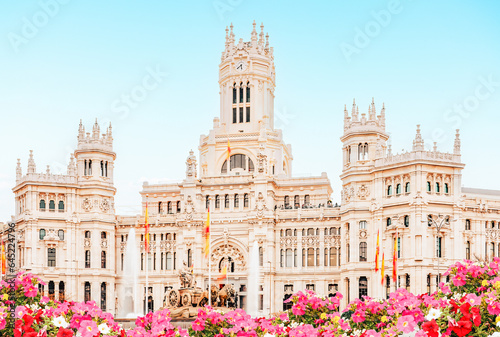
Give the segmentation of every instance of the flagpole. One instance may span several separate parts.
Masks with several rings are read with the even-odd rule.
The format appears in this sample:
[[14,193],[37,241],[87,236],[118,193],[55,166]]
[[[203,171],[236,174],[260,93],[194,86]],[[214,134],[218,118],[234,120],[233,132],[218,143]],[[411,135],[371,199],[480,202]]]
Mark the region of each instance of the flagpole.
[[149,266],[148,262],[149,250],[149,231],[147,227],[148,227],[148,209],[147,211],[148,205],[148,195],[146,195],[146,216],[145,220],[146,224],[146,235],[145,239],[146,248],[145,246],[146,256],[146,295],[145,304],[146,310],[145,314],[149,313],[149,306],[148,297],[149,287],[148,272]]
[[209,302],[209,306],[211,306],[212,305],[211,300],[211,268],[210,249],[211,232],[210,229],[210,212],[208,209],[208,229],[209,227],[208,236],[208,255],[207,253],[208,259],[208,269],[209,267],[208,274],[209,280],[208,284]]

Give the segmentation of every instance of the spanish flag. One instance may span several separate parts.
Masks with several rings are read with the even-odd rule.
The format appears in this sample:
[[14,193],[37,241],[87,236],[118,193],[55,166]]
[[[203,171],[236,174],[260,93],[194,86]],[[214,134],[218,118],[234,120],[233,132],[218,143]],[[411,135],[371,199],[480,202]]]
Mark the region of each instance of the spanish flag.
[[375,271],[378,272],[379,270],[379,256],[380,252],[379,237],[379,232],[378,230],[377,237],[376,249],[375,264]]
[[221,276],[218,279],[218,281],[221,281],[227,278],[227,267],[225,264],[224,267],[223,267]]
[[2,275],[5,275],[6,273],[6,258],[5,245],[3,240],[2,239],[1,246],[1,271]]
[[145,249],[146,253],[149,253],[149,241],[150,243],[149,236],[149,232],[148,213],[148,204],[146,200],[145,220]]
[[385,253],[382,254],[381,271],[381,284],[384,285],[385,275]]
[[228,164],[229,166],[229,162],[231,150],[230,143],[229,139],[228,138],[227,151],[227,156]]
[[207,217],[204,231],[205,243],[205,250],[204,248],[205,253],[205,257],[207,258],[209,254],[210,246],[210,210],[208,209]]
[[398,237],[396,234],[394,242],[393,259],[393,281],[396,282],[397,276],[397,253],[398,249],[397,245],[398,241]]

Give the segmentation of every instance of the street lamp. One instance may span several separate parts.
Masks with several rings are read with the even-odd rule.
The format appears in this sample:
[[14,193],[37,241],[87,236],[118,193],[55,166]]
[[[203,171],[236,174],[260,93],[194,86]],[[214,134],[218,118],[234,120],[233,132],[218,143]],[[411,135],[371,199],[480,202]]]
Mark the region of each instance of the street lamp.
[[[450,223],[450,216],[441,214],[438,214],[437,219],[434,219],[432,215],[428,215],[428,216],[427,220],[421,220],[422,223],[433,224],[435,227],[437,231],[437,238],[441,238],[441,230],[444,225],[444,224],[448,224]],[[439,255],[437,256],[438,268],[438,287],[440,282],[441,277],[440,272],[440,259],[442,254],[441,249],[441,245],[440,248]],[[457,221],[457,219],[452,219],[451,221],[453,222]]]
[[273,297],[272,296],[272,263],[271,261],[267,261],[267,262],[269,265],[269,280],[270,278],[269,284],[270,302],[270,310],[269,314],[271,315],[273,311],[272,310]]

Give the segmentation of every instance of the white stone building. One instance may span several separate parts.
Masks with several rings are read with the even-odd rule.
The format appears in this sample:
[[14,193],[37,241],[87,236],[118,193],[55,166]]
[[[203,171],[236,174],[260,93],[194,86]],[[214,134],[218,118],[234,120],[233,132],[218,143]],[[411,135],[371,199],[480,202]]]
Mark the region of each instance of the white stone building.
[[[247,295],[250,246],[258,245],[261,268],[259,306],[263,314],[284,309],[283,300],[297,290],[312,289],[324,296],[341,291],[346,302],[364,294],[380,298],[397,287],[391,278],[394,237],[398,233],[398,285],[417,293],[435,290],[438,268],[443,273],[446,266],[460,259],[489,259],[500,254],[500,191],[461,188],[462,163],[458,130],[452,153],[425,150],[418,125],[411,152],[392,154],[385,126],[385,107],[378,112],[373,101],[367,113],[360,113],[355,102],[350,113],[344,108],[344,133],[342,137],[343,169],[340,175],[343,184],[341,206],[330,201],[332,189],[326,172],[316,177],[296,177],[292,175],[292,149],[283,140],[281,130],[274,129],[274,105],[275,73],[273,50],[262,30],[257,32],[254,25],[250,42],[236,41],[232,30],[226,30],[226,40],[219,67],[220,113],[208,134],[200,136],[199,155],[188,153],[185,180],[176,184],[144,184],[141,192],[143,213],[134,217],[117,215],[114,209],[113,163],[115,158],[111,125],[102,136],[97,122],[89,134],[80,123],[77,147],[69,164],[67,175],[37,173],[32,153],[24,175],[18,161],[14,191],[16,200],[15,218],[18,234],[18,266],[39,275],[48,283],[44,290],[50,296],[84,300],[93,299],[109,312],[119,311],[123,292],[123,269],[125,248],[130,228],[135,227],[140,248],[140,293],[145,296],[144,210],[148,203],[151,239],[149,261],[149,304],[154,309],[162,307],[165,289],[179,287],[178,271],[184,262],[192,266],[197,285],[205,287],[208,281],[208,264],[203,255],[203,226],[210,206],[212,230],[210,258],[214,280],[220,275],[222,264],[229,258],[230,266],[227,282],[233,283],[239,292],[239,305],[243,307]],[[374,262],[377,231],[386,257],[386,283],[383,287]],[[439,232],[434,225],[429,225],[429,217],[442,226]],[[228,142],[231,150],[228,163]]]

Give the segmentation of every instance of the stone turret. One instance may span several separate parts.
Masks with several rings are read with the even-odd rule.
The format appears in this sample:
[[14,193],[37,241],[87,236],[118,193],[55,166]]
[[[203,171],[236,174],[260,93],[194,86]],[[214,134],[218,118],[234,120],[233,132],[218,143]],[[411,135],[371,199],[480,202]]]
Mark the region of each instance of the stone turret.
[[417,128],[415,138],[413,142],[413,151],[423,151],[425,150],[424,146],[424,142],[421,135],[420,130],[420,125],[417,125]]
[[27,172],[28,174],[32,173],[36,173],[36,167],[35,162],[33,156],[33,150],[30,150],[30,154],[29,156]]
[[460,155],[461,153],[461,143],[459,129],[456,129],[456,136],[454,142],[454,149],[453,153],[456,155]]

